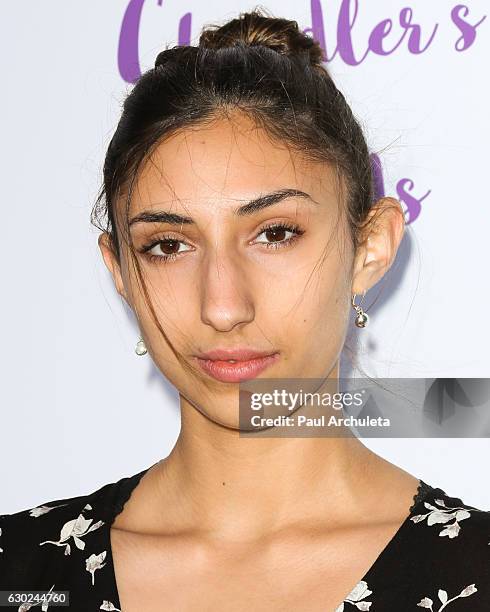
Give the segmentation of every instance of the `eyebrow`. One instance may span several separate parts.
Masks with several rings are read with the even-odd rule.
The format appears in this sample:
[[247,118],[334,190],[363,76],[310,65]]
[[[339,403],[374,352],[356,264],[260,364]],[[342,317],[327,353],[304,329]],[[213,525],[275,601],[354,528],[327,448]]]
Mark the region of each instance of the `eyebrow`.
[[[258,197],[251,200],[233,211],[236,216],[248,216],[284,200],[292,197],[305,199],[316,205],[320,204],[307,193],[296,189],[281,189]],[[173,225],[189,224],[193,224],[194,220],[190,217],[167,211],[143,211],[130,220],[129,226],[138,223],[165,223]]]

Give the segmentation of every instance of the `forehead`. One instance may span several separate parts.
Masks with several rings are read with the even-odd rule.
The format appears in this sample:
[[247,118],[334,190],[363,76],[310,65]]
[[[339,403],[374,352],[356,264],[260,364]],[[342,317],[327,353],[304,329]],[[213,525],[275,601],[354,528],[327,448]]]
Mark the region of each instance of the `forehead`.
[[165,203],[177,203],[181,201],[186,207],[198,203],[203,210],[206,202],[212,203],[213,207],[234,207],[238,201],[250,199],[258,194],[286,187],[301,189],[320,199],[334,193],[333,172],[326,162],[309,161],[284,143],[273,141],[268,133],[244,113],[237,113],[228,117],[216,119],[205,125],[197,125],[181,130],[159,144],[139,172],[131,202],[131,211],[136,213],[140,208]]

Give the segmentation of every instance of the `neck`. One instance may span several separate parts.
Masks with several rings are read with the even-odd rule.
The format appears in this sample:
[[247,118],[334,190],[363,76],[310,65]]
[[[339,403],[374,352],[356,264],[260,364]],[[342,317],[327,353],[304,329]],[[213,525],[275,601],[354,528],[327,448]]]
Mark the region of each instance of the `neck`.
[[[356,503],[365,490],[367,469],[370,460],[376,456],[354,437],[267,438],[239,437],[238,431],[216,425],[194,408],[183,402],[181,432],[171,454],[158,465],[156,488],[162,501],[157,510],[165,506],[165,499],[172,502],[169,507],[175,508],[174,525],[176,529],[198,529],[217,537],[248,540],[257,538],[300,521],[318,521],[319,515],[323,520],[335,522],[342,514],[344,503]],[[167,513],[166,521],[172,520]]]

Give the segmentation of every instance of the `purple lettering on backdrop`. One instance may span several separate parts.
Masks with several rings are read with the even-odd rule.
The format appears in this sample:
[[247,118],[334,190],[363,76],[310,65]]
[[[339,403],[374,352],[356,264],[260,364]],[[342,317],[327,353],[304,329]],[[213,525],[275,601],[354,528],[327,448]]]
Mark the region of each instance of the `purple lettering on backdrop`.
[[[306,33],[311,33],[313,38],[318,41],[324,52],[326,62],[330,62],[339,54],[345,63],[352,66],[359,66],[371,52],[384,56],[392,54],[401,44],[408,34],[408,51],[413,54],[420,54],[426,51],[432,43],[439,27],[436,23],[427,42],[422,44],[422,29],[420,25],[412,23],[413,11],[409,6],[400,10],[399,19],[403,32],[397,43],[390,48],[385,48],[386,38],[393,28],[393,20],[385,19],[373,27],[369,37],[366,50],[362,56],[357,59],[352,38],[352,33],[359,11],[359,0],[342,0],[337,20],[337,39],[335,48],[330,55],[328,53],[321,0],[310,0],[312,26],[302,30]],[[141,75],[139,60],[139,32],[142,12],[145,0],[129,0],[122,22],[118,48],[118,65],[120,74],[125,81],[133,84]],[[468,6],[460,4],[455,6],[451,13],[452,20],[462,34],[455,44],[456,51],[465,51],[475,42],[477,27],[486,19],[486,15],[475,24],[468,23],[465,19],[469,13]],[[182,17],[179,24],[178,40],[181,45],[190,44],[192,15],[189,11]],[[163,0],[156,0],[161,7]]]
[[304,33],[311,33],[313,38],[317,40],[324,51],[327,62],[331,62],[338,53],[345,63],[352,66],[358,66],[364,61],[370,52],[384,56],[390,55],[398,49],[408,34],[408,48],[411,53],[418,54],[425,52],[433,41],[439,25],[436,24],[428,41],[425,46],[421,46],[421,26],[416,24],[412,23],[413,13],[412,8],[406,7],[401,10],[399,16],[399,22],[403,29],[403,33],[396,44],[389,49],[384,48],[383,44],[384,40],[393,28],[393,22],[390,18],[383,20],[374,27],[369,37],[366,51],[362,57],[356,58],[352,36],[352,32],[359,12],[359,0],[342,0],[338,16],[337,27],[337,44],[333,53],[329,55],[326,42],[322,7],[321,0],[311,0],[311,10],[312,26],[303,30]]
[[414,182],[410,179],[406,178],[399,181],[397,185],[397,191],[399,198],[407,207],[407,212],[406,223],[409,224],[415,221],[420,214],[421,210],[421,202],[431,193],[430,189],[422,198],[417,198],[410,194],[414,187]]
[[[430,189],[422,198],[417,198],[410,194],[414,187],[414,182],[410,179],[406,178],[399,181],[396,188],[400,201],[404,203],[406,207],[405,215],[406,225],[412,223],[417,219],[421,212],[421,202],[431,193]],[[375,152],[370,155],[374,189],[374,199],[378,200],[386,195],[385,188],[382,165],[379,157]]]
[[463,12],[465,18],[469,13],[468,7],[464,5],[456,5],[451,12],[451,17],[454,23],[461,32],[461,37],[455,42],[455,49],[460,52],[469,48],[474,42],[476,38],[476,29],[486,19],[486,15],[474,25],[470,24],[462,18],[459,13]]
[[191,36],[192,14],[187,12],[181,19],[179,23],[178,40],[178,45],[190,45]]
[[[128,83],[135,83],[141,75],[141,71],[139,61],[139,33],[142,10],[145,0],[130,0],[125,12],[122,23],[120,32],[118,48],[118,66],[121,77]],[[163,0],[157,0],[159,6],[161,6]]]
[[400,13],[400,24],[404,27],[406,32],[410,29],[412,30],[409,37],[408,46],[409,51],[414,54],[419,54],[425,52],[432,42],[438,28],[438,24],[436,24],[430,38],[425,47],[420,47],[421,37],[421,27],[418,25],[412,24],[412,19],[413,13],[411,8],[404,8]]
[[352,40],[352,29],[356,20],[358,12],[358,0],[353,0],[354,8],[354,13],[351,19],[350,0],[343,0],[341,6],[338,19],[337,30],[337,49],[344,62],[352,66],[356,66],[362,63],[368,54],[369,52],[369,47],[361,59],[357,60],[354,52]]
[[145,0],[130,0],[124,15],[120,32],[118,51],[118,66],[120,74],[125,81],[132,83],[136,81],[141,74],[139,63],[138,43],[139,35],[139,27],[143,5]]
[[393,53],[398,47],[402,43],[403,37],[394,48],[387,52],[383,47],[382,43],[386,35],[390,33],[392,29],[393,23],[391,19],[386,19],[379,23],[372,31],[370,35],[368,45],[371,50],[375,53],[381,55],[387,55]]
[[408,32],[410,31],[408,46],[409,51],[414,54],[420,54],[427,50],[434,38],[439,24],[435,26],[431,36],[424,48],[420,47],[421,37],[421,26],[412,23],[413,10],[409,8],[405,8],[400,11],[399,21],[404,30],[403,34],[396,45],[389,50],[383,49],[383,39],[391,32],[393,24],[392,20],[388,19],[381,22],[373,29],[369,38],[369,50],[379,55],[390,55],[399,47],[404,40]]

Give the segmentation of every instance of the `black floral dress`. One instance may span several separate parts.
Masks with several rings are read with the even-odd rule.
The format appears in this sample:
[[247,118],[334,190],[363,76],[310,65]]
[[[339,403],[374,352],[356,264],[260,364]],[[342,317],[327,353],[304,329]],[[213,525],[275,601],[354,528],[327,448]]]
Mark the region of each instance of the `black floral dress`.
[[[354,612],[358,610],[374,612],[406,612],[424,609],[434,612],[490,612],[490,512],[467,505],[459,498],[451,496],[419,479],[418,491],[403,523],[367,572],[335,610],[324,612]],[[54,611],[57,605],[37,599],[33,602],[26,593],[68,591],[69,605],[60,608],[78,612],[121,611],[113,564],[110,540],[110,527],[141,478],[150,467],[138,473],[108,484],[89,494],[46,502],[32,508],[0,516],[0,591],[7,591],[12,594],[10,609],[21,611],[33,609]],[[19,591],[25,592],[22,600]],[[162,612],[166,609],[162,601]]]

